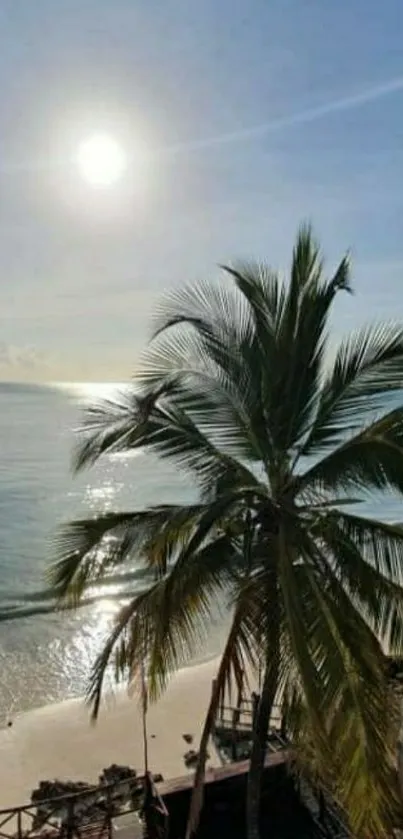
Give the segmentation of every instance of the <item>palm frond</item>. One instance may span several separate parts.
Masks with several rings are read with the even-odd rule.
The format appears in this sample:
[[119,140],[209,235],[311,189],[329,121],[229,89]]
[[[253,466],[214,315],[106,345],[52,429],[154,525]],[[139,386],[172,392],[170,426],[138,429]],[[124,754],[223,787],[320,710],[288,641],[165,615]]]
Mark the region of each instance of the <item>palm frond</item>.
[[372,517],[361,516],[345,511],[335,511],[327,513],[329,520],[335,521],[342,530],[354,543],[361,552],[364,560],[387,578],[398,586],[403,586],[403,524],[386,522]]
[[[295,267],[295,282],[291,281],[286,308],[279,330],[278,339],[279,353],[283,362],[281,399],[278,393],[279,408],[278,425],[281,432],[280,443],[283,450],[295,449],[305,437],[311,425],[318,401],[324,360],[327,347],[327,327],[330,308],[337,293],[341,290],[349,290],[349,263],[347,257],[342,260],[333,277],[329,281],[322,276],[322,265],[315,247],[311,245],[312,253],[306,252],[304,263]],[[298,303],[293,299],[298,290]]]
[[[175,466],[186,472],[191,473],[201,488],[211,485],[224,474],[231,472],[235,482],[256,483],[256,479],[252,472],[239,460],[217,446],[192,418],[190,413],[182,409],[175,401],[161,398],[155,405],[154,395],[149,395],[142,402],[137,396],[129,395],[127,403],[102,403],[94,410],[88,412],[84,419],[82,438],[76,450],[76,468],[80,469],[94,462],[102,455],[142,448],[150,449],[160,457],[172,461]],[[234,429],[227,426],[227,442],[233,440]],[[225,429],[221,434],[226,435]]]
[[253,345],[246,345],[232,356],[228,354],[225,367],[218,365],[215,360],[204,359],[202,364],[199,358],[192,359],[183,351],[178,336],[165,334],[147,349],[147,367],[153,371],[153,383],[166,381],[170,386],[169,401],[171,406],[185,413],[208,438],[219,448],[245,461],[255,462],[263,459],[265,451],[261,438],[263,429],[256,414],[259,402],[259,391],[254,380]]
[[73,459],[73,467],[75,471],[79,471],[83,468],[93,465],[102,455],[126,451],[141,446],[141,441],[144,431],[144,425],[148,418],[155,401],[154,396],[149,395],[145,398],[136,390],[129,388],[124,392],[117,393],[113,399],[102,399],[87,407],[83,413],[81,423],[78,429],[79,441],[75,449]]
[[324,686],[320,678],[320,671],[312,653],[310,646],[312,633],[316,623],[306,610],[306,604],[301,596],[299,573],[299,568],[287,539],[286,535],[282,529],[279,536],[278,577],[287,627],[289,653],[295,662],[295,666],[298,671],[310,720],[319,752],[324,754],[328,748],[326,737],[326,722],[323,712],[323,692]]
[[[329,735],[335,761],[335,784],[341,802],[348,812],[352,829],[359,835],[380,835],[385,826],[385,813],[393,811],[393,799],[391,735],[388,717],[390,698],[385,679],[385,660],[380,648],[368,626],[360,617],[351,600],[338,580],[327,571],[323,580],[317,579],[308,564],[303,567],[309,575],[311,590],[315,598],[318,623],[317,631],[328,653],[332,651],[331,640],[333,635],[333,652],[324,665],[328,678],[334,682],[334,700],[328,710],[327,718]],[[362,807],[362,800],[368,801],[366,808]],[[337,659],[342,672],[335,667]]]
[[[223,444],[228,436],[228,430],[223,432],[223,426],[236,432],[239,455],[251,461],[265,459],[270,441],[267,424],[264,419],[261,368],[255,311],[251,310],[250,301],[236,291],[226,290],[224,285],[219,287],[201,285],[192,290],[188,289],[169,295],[162,305],[163,316],[153,340],[143,356],[140,375],[142,385],[163,387],[163,383],[175,382],[175,403],[197,415],[199,420],[205,416],[210,429],[221,430],[220,438]],[[236,270],[224,266],[226,272],[239,276]],[[261,281],[263,268],[258,272],[256,283]],[[200,312],[200,301],[201,297],[204,302]]]
[[218,609],[219,597],[227,594],[232,578],[231,565],[234,553],[231,541],[224,534],[212,542],[200,548],[185,565],[174,564],[165,577],[150,585],[149,590],[135,598],[117,616],[115,627],[95,663],[88,688],[88,700],[98,711],[106,669],[114,661],[116,678],[133,680],[141,664],[145,665],[149,695],[151,699],[156,699],[165,688],[172,673],[185,664],[206,638],[212,615]]
[[373,413],[383,407],[387,394],[397,393],[402,390],[403,374],[403,330],[400,324],[387,323],[367,327],[354,333],[341,344],[331,368],[322,385],[316,416],[302,452],[307,455],[321,452],[339,443],[347,433],[361,426],[365,417],[369,412]]
[[204,510],[204,505],[165,505],[141,511],[123,513],[108,513],[94,518],[77,520],[61,527],[54,540],[54,551],[56,558],[48,569],[48,579],[54,596],[61,601],[77,604],[87,589],[105,578],[106,574],[129,559],[146,559],[149,566],[164,571],[173,554],[187,537]]
[[334,571],[340,582],[348,591],[387,652],[393,655],[403,655],[403,527],[345,514],[340,515],[330,513],[318,528],[332,556]]
[[251,332],[252,326],[249,311],[239,295],[233,293],[233,288],[221,282],[213,282],[199,281],[197,283],[173,290],[163,296],[156,308],[153,320],[153,328],[151,340],[171,328],[182,325],[192,325],[195,330],[193,334],[195,338],[199,336],[209,338],[216,337],[220,344],[224,335],[227,339],[227,343],[237,345]]
[[258,266],[223,267],[234,277],[237,288],[241,291],[248,303],[253,317],[255,340],[259,353],[256,358],[261,377],[262,413],[267,425],[267,434],[276,452],[285,452],[297,443],[307,430],[318,398],[319,383],[325,346],[324,332],[331,303],[339,290],[349,290],[349,266],[347,258],[343,259],[331,280],[326,282],[322,277],[323,267],[318,248],[314,241],[309,228],[301,228],[293,257],[290,286],[286,292],[285,286],[273,272]]
[[389,412],[371,424],[306,470],[296,481],[300,492],[307,488],[336,492],[341,490],[347,492],[357,488],[366,491],[370,489],[403,491],[403,407]]

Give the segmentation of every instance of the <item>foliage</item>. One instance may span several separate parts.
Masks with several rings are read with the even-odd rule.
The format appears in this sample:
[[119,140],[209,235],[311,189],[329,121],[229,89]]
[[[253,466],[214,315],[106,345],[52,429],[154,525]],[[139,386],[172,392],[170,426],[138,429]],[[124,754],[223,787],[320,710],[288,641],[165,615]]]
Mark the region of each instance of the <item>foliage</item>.
[[[403,408],[387,399],[400,391],[403,373],[403,327],[392,324],[368,326],[344,340],[330,364],[328,349],[329,316],[337,294],[351,291],[349,261],[345,257],[328,280],[320,253],[308,227],[298,233],[288,283],[260,263],[223,266],[222,281],[189,286],[166,295],[156,313],[153,332],[133,388],[113,401],[100,402],[87,411],[76,456],[76,468],[90,467],[100,456],[146,448],[188,474],[199,489],[198,504],[162,506],[130,513],[109,514],[67,525],[59,535],[50,580],[62,603],[75,605],[100,580],[140,554],[150,570],[153,581],[122,608],[90,678],[89,699],[97,716],[106,667],[113,661],[117,677],[135,678],[142,660],[146,662],[149,691],[154,699],[166,686],[170,673],[190,657],[207,628],[217,599],[228,604],[233,618],[204,732],[204,747],[221,694],[246,664],[254,670],[262,658],[276,660],[273,677],[300,755],[329,787],[347,813],[354,833],[364,837],[383,836],[389,828],[395,805],[384,650],[400,657],[403,651],[403,527],[360,515],[358,502],[374,491],[403,492]],[[200,804],[200,786],[192,808],[195,818]],[[203,758],[196,777],[203,779]]]

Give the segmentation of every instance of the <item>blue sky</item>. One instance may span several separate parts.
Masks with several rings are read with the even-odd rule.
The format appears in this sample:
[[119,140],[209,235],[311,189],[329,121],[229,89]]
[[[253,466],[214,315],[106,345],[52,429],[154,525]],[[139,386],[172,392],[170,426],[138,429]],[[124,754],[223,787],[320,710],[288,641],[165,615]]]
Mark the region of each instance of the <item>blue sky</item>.
[[[402,0],[354,0],[339,4],[325,0],[202,0],[141,0],[1,0],[0,15],[0,378],[122,380],[135,370],[155,298],[166,287],[215,274],[215,264],[237,258],[259,257],[286,269],[297,225],[310,218],[331,264],[349,247],[353,256],[356,297],[345,299],[335,314],[335,335],[373,317],[403,318],[403,53],[401,47],[403,8]],[[70,157],[78,141],[97,131],[107,131],[121,142],[133,160],[126,180],[100,193],[79,182]],[[147,149],[147,165],[136,166],[136,147]],[[249,134],[247,129],[264,124],[268,130]]]

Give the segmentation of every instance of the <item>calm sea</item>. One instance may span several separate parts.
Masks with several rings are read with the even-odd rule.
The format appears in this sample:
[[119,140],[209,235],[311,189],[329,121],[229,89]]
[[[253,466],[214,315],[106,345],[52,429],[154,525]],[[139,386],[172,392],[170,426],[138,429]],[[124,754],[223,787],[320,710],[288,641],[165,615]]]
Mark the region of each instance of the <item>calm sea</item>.
[[[74,478],[70,466],[74,436],[85,401],[110,392],[111,387],[101,385],[45,387],[0,384],[0,608],[12,598],[16,601],[45,587],[44,573],[51,554],[51,537],[57,524],[67,519],[110,509],[131,509],[157,503],[193,498],[194,491],[177,472],[145,455],[107,458],[93,469]],[[110,623],[117,603],[106,599],[75,614],[37,616],[0,623],[0,725],[14,712],[84,694],[90,666]],[[220,646],[219,628],[206,649],[199,652],[201,656],[215,654]]]
[[[147,455],[106,458],[93,469],[76,477],[72,476],[70,466],[74,435],[85,401],[110,393],[111,386],[93,385],[43,387],[2,384],[0,388],[0,607],[14,598],[15,602],[45,587],[44,573],[51,554],[50,541],[56,525],[64,520],[110,509],[132,509],[150,504],[193,499],[194,491],[178,473]],[[111,621],[117,602],[106,599],[77,613],[33,617],[0,623],[0,727],[14,712],[84,694],[91,664]],[[395,520],[403,518],[400,502],[375,504],[372,498],[370,505],[376,513]],[[217,653],[221,645],[222,629],[219,623],[213,629],[209,643],[200,653],[200,657]]]

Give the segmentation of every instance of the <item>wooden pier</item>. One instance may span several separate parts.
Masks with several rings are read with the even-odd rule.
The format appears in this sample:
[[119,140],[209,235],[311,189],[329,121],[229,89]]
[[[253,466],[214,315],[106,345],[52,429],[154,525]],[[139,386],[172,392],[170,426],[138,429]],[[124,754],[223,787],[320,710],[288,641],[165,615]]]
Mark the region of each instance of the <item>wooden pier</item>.
[[[156,783],[150,773],[139,777],[131,770],[133,778],[107,783],[107,774],[100,778],[100,783],[63,796],[43,800],[37,792],[29,804],[0,811],[0,839],[141,839],[169,839],[184,836],[193,781],[193,774]],[[242,834],[248,769],[258,697],[253,695],[249,701],[239,695],[236,707],[223,704],[218,713],[212,736],[221,765],[205,770],[205,804],[198,836],[202,839],[215,835],[224,829],[222,819],[227,817],[234,837]],[[289,812],[292,807],[305,827],[299,835],[308,838],[352,839],[330,800],[324,798],[323,794],[291,773],[292,748],[286,737],[279,709],[275,709],[268,732],[263,785],[263,818],[269,820],[292,817]]]
[[123,807],[121,803],[123,792],[126,793],[127,782],[119,782],[104,786],[92,786],[85,790],[67,795],[0,811],[0,839],[67,839],[112,839],[117,826],[116,822],[129,814],[136,815],[140,824],[139,816],[143,816],[145,826],[146,818],[143,812],[147,805],[149,817],[164,821],[167,815],[165,806],[150,775],[137,779],[134,793]]

